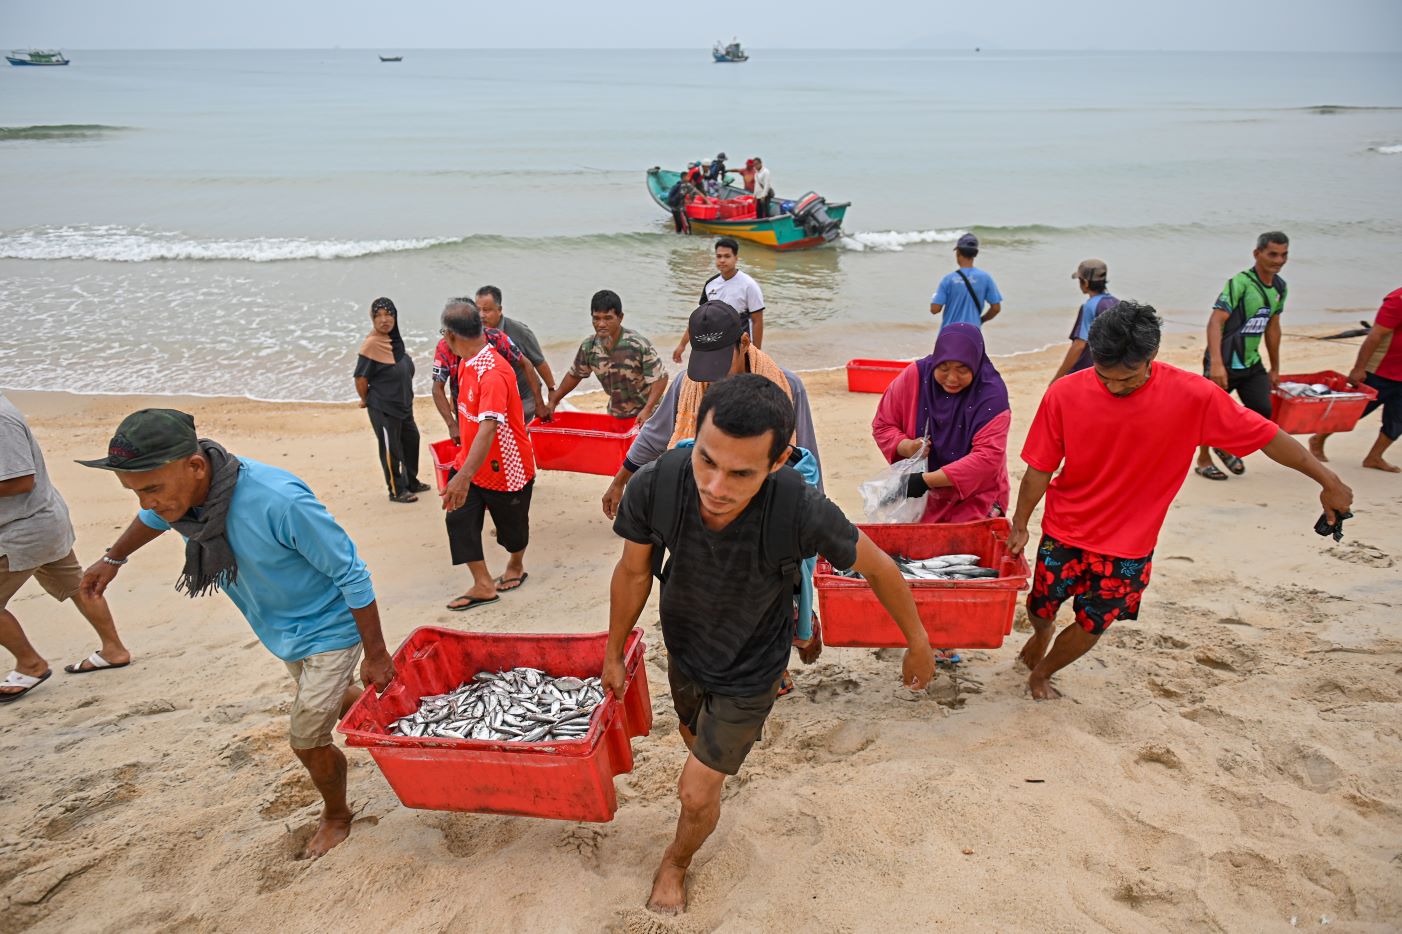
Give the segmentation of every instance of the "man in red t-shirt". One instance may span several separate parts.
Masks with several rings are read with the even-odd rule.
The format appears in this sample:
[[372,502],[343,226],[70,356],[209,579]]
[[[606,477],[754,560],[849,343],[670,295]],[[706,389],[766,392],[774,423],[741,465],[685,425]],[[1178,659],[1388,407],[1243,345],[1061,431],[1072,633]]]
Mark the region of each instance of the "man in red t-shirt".
[[[1384,460],[1383,454],[1402,434],[1402,343],[1394,339],[1394,331],[1402,326],[1402,287],[1388,294],[1382,302],[1373,326],[1361,347],[1348,379],[1356,387],[1365,384],[1377,390],[1378,395],[1364,410],[1365,416],[1377,408],[1382,407],[1382,423],[1379,435],[1363,461],[1363,466],[1393,473],[1402,472],[1401,468]],[[1330,435],[1322,434],[1310,438],[1310,450],[1320,461],[1327,461],[1324,451],[1324,442]]]
[[[457,409],[461,447],[442,497],[453,564],[467,564],[474,581],[470,589],[447,605],[449,610],[462,611],[498,601],[500,593],[518,589],[528,578],[523,561],[529,538],[529,511],[536,465],[524,421],[523,406],[512,367],[488,344],[479,310],[469,299],[455,299],[446,306],[442,315],[442,335],[460,361],[457,370],[458,396]],[[489,511],[496,526],[496,541],[511,554],[503,575],[493,580],[484,559],[481,535],[485,516]]]
[[[1154,547],[1171,501],[1184,483],[1197,446],[1206,444],[1242,457],[1257,450],[1315,480],[1322,488],[1320,500],[1331,523],[1352,505],[1352,491],[1295,440],[1258,414],[1239,405],[1207,379],[1156,361],[1162,324],[1152,306],[1125,301],[1097,317],[1088,334],[1093,367],[1055,381],[1044,395],[1021,454],[1028,467],[1021,484],[1008,542],[1010,553],[1021,553],[1028,541],[1028,519],[1045,494],[1047,499],[1027,609],[1034,631],[1021,653],[1034,700],[1059,697],[1049,678],[1089,650],[1113,620],[1137,618],[1141,596],[1149,581]],[[1055,613],[1066,599],[1073,598],[1076,619],[1053,641]]]

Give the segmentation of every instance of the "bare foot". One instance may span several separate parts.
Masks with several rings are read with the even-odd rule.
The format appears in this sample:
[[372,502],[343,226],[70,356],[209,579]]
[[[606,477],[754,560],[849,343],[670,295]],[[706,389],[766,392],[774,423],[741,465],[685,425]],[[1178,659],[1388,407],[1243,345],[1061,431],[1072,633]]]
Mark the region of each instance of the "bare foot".
[[1366,468],[1370,468],[1392,473],[1397,473],[1402,472],[1402,468],[1392,464],[1379,457],[1380,458],[1368,458],[1363,461],[1362,466]]
[[316,832],[306,845],[297,860],[314,860],[324,855],[337,845],[347,839],[350,833],[352,815],[348,813],[343,817],[330,817],[324,814],[320,818]]
[[1322,462],[1328,462],[1328,458],[1325,454],[1323,442],[1323,438],[1318,435],[1312,435],[1308,442],[1308,448],[1311,454],[1318,460]]
[[1060,699],[1062,696],[1058,690],[1050,684],[1049,677],[1037,675],[1035,671],[1029,676],[1028,683],[1031,694],[1034,700],[1039,701]]
[[1019,654],[1019,660],[1029,671],[1034,670],[1044,657],[1051,642],[1054,630],[1049,628],[1044,632],[1036,629]]
[[658,914],[672,916],[685,912],[687,901],[685,881],[687,869],[671,861],[669,857],[665,855],[654,877],[652,891],[646,906],[648,910]]

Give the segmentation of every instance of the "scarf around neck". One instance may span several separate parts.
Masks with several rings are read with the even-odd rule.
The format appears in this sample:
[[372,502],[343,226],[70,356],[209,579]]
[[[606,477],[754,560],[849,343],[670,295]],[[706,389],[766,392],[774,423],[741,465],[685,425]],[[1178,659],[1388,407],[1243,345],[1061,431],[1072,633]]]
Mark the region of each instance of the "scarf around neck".
[[[1001,376],[987,356],[981,331],[977,326],[959,323],[945,326],[940,333],[932,354],[918,361],[919,388],[915,430],[931,438],[927,469],[934,471],[969,454],[972,449],[974,435],[996,416],[1010,409],[1008,392]],[[973,380],[963,391],[953,394],[946,391],[935,378],[935,370],[941,362],[962,362],[973,374]]]
[[[406,352],[397,321],[397,309],[390,299],[381,297],[372,302],[370,314],[372,321],[371,331],[364,340],[359,353],[372,361],[387,365],[393,365],[403,358]],[[396,322],[394,327],[388,335],[380,333],[374,326],[373,322],[377,311],[388,309]]]
[[[683,376],[683,384],[678,393],[674,432],[668,444],[668,450],[676,447],[680,440],[695,438],[698,430],[697,419],[701,401],[710,383],[693,381],[689,376]],[[792,403],[793,391],[783,371],[768,354],[752,345],[747,349],[747,372],[754,373],[765,377],[780,387]]]
[[195,517],[193,509],[171,526],[186,538],[186,561],[176,585],[177,591],[186,593],[193,598],[226,588],[237,581],[237,562],[226,535],[226,523],[240,468],[240,461],[217,442],[207,439],[199,439],[199,451],[210,462],[211,478],[209,492],[201,506],[201,516]]

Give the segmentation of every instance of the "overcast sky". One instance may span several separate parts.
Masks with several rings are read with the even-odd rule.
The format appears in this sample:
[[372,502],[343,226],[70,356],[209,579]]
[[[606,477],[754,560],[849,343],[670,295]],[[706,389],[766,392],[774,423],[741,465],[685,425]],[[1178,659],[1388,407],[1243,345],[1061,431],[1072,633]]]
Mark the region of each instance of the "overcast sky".
[[1402,0],[937,0],[792,0],[785,2],[675,4],[653,0],[528,0],[511,3],[450,0],[246,0],[229,4],[201,0],[0,0],[0,44],[5,47],[124,48],[641,48],[703,47],[734,34],[752,48],[895,48],[1084,49],[1402,51]]

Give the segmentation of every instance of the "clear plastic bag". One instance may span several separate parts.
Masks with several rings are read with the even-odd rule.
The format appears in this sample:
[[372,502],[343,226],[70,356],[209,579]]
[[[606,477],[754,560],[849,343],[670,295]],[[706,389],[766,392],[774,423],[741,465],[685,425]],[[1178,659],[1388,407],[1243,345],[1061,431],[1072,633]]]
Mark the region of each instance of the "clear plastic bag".
[[918,523],[925,512],[929,493],[913,498],[906,495],[909,474],[925,472],[928,454],[928,442],[923,441],[920,450],[914,455],[891,465],[876,477],[860,485],[859,491],[863,501],[866,520],[875,523]]

